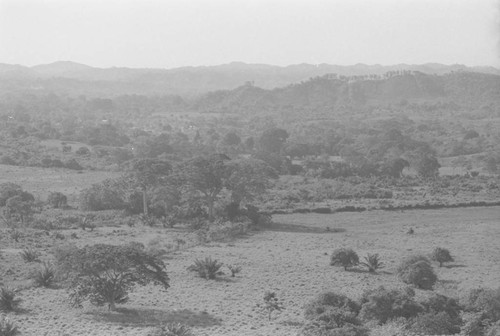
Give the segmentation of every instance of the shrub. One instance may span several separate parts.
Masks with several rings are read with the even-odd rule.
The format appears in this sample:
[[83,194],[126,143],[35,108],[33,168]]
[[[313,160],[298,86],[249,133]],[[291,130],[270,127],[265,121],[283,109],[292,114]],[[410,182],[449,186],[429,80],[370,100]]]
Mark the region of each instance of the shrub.
[[47,202],[54,208],[62,208],[66,206],[67,204],[67,198],[63,193],[57,192],[51,192],[48,197]]
[[219,260],[214,260],[210,257],[206,257],[204,260],[196,259],[193,265],[189,266],[187,270],[197,272],[200,277],[207,279],[215,279],[217,275],[223,274],[220,269],[224,264],[217,261]]
[[356,266],[359,262],[359,258],[355,251],[351,250],[353,249],[339,248],[341,249],[334,250],[331,256],[330,263],[330,265],[335,266],[343,266],[346,271],[348,267]]
[[434,335],[450,335],[455,334],[460,332],[460,320],[451,318],[446,312],[441,312],[437,313],[431,312],[422,314],[412,319],[408,324],[408,329],[412,332],[417,334]]
[[261,307],[267,312],[269,322],[271,319],[272,313],[275,311],[280,311],[284,309],[283,305],[277,297],[276,293],[274,292],[267,291],[264,295],[263,300],[264,301]]
[[80,206],[81,210],[88,211],[110,210],[113,209],[124,209],[125,204],[122,198],[122,194],[117,190],[106,184],[103,183],[99,184],[94,184],[89,188],[82,191],[80,195]]
[[0,336],[15,336],[20,334],[20,332],[15,324],[5,317],[3,316],[1,317],[0,318]]
[[381,324],[385,324],[388,320],[400,317],[407,319],[416,316],[423,311],[423,307],[414,300],[414,292],[411,288],[407,288],[405,291],[395,290],[388,290],[381,286],[375,289],[366,291],[361,299],[362,305],[360,313],[360,317],[365,320],[374,320]]
[[83,170],[83,168],[78,162],[76,159],[71,159],[64,163],[65,168],[72,170],[79,170],[77,171]]
[[183,324],[179,323],[170,323],[159,327],[154,331],[152,336],[192,336],[193,334],[190,328],[187,326]]
[[6,288],[2,287],[1,289],[0,287],[0,312],[4,312],[5,313],[14,311],[18,310],[21,302],[21,299],[17,298],[15,292]]
[[364,257],[365,262],[361,262],[362,265],[367,267],[369,271],[369,272],[373,273],[374,272],[378,269],[380,269],[384,267],[384,263],[380,261],[379,256],[378,254],[368,254],[368,255]]
[[246,205],[246,209],[243,213],[250,221],[253,226],[260,227],[266,227],[272,224],[272,219],[270,215],[259,211],[259,208],[255,206],[251,205]]
[[15,166],[19,164],[14,160],[14,159],[9,156],[5,155],[4,155],[0,157],[0,164],[7,165],[13,165]]
[[82,156],[86,156],[90,155],[90,150],[86,147],[81,147],[79,148],[75,151],[76,156],[77,155]]
[[42,267],[36,271],[35,272],[33,277],[34,283],[36,286],[41,287],[50,287],[53,283],[55,279],[55,271],[54,267],[50,264],[46,263],[44,263]]
[[5,206],[8,199],[14,196],[19,195],[21,194],[22,190],[22,189],[19,185],[9,182],[4,183],[0,184],[0,206]]
[[10,232],[10,238],[16,242],[16,243],[19,242],[19,239],[22,238],[23,235],[22,235],[21,231],[14,229],[13,228]]
[[411,284],[421,289],[431,289],[437,280],[437,276],[434,272],[429,260],[425,257],[420,255],[416,255],[403,259],[403,260],[398,268],[398,275],[401,280],[407,284]]
[[312,320],[319,319],[324,313],[329,311],[333,309],[340,309],[352,315],[357,316],[360,310],[360,305],[346,296],[332,292],[326,292],[320,294],[313,300],[306,305],[304,313],[306,319]]
[[331,328],[323,322],[319,321],[313,321],[307,323],[301,330],[298,335],[301,336],[369,336],[369,329],[363,326],[354,325],[350,324],[346,324],[342,327],[336,328]]
[[493,322],[500,321],[500,287],[495,290],[482,288],[470,290],[463,298],[461,298],[460,302],[466,311],[481,313],[488,319]]
[[327,292],[319,295],[305,306],[304,316],[308,321],[299,334],[305,336],[330,335],[334,335],[343,336],[341,335],[363,336],[367,335],[367,329],[360,326],[361,322],[357,317],[360,310],[360,305],[354,301],[345,296],[331,292]]
[[485,334],[485,336],[496,336],[500,335],[500,321],[497,321],[496,323],[490,326],[487,330]]
[[444,312],[448,314],[452,318],[458,318],[462,309],[456,300],[443,295],[438,294],[434,294],[425,300],[426,301],[421,302],[427,313],[437,313]]
[[467,336],[483,336],[486,334],[487,328],[491,325],[490,322],[484,313],[480,312],[478,313],[466,313],[462,314],[463,326],[462,324],[460,335]]
[[228,269],[230,270],[232,278],[233,276],[234,278],[236,274],[240,272],[242,268],[240,267],[242,266],[231,265],[227,265]]
[[448,249],[438,247],[433,250],[433,252],[431,258],[433,260],[439,262],[439,267],[442,267],[443,262],[449,262],[454,260],[450,253]]
[[79,249],[71,247],[56,251],[56,260],[60,270],[69,274],[72,278],[70,298],[74,306],[80,306],[83,301],[87,300],[98,306],[108,304],[108,310],[116,310],[116,304],[127,302],[127,293],[135,285],[145,285],[149,283],[160,285],[167,289],[169,285],[169,279],[165,271],[165,265],[159,258],[146,252],[142,244],[131,243],[126,245],[119,246],[100,244],[84,247]]
[[20,255],[25,262],[39,262],[40,253],[37,251],[31,248],[28,248],[19,253],[21,254]]

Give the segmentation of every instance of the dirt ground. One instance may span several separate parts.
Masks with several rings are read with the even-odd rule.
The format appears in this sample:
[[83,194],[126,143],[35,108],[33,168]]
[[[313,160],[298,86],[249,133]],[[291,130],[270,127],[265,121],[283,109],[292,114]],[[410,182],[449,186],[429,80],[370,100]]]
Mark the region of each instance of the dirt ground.
[[[277,215],[273,217],[276,224],[267,230],[253,232],[233,241],[197,245],[193,237],[183,229],[165,229],[127,226],[98,228],[92,232],[79,230],[62,230],[67,237],[74,231],[79,238],[73,240],[79,245],[103,242],[120,244],[130,241],[141,241],[148,247],[172,249],[165,259],[172,286],[166,292],[154,287],[137,287],[130,296],[130,302],[120,307],[117,312],[109,312],[104,308],[86,306],[82,309],[70,308],[65,289],[34,288],[30,285],[29,272],[40,265],[25,264],[18,253],[26,246],[32,245],[42,251],[42,260],[50,260],[51,246],[58,243],[52,236],[40,236],[36,239],[26,237],[15,243],[8,239],[4,229],[1,241],[3,253],[0,274],[5,284],[19,289],[18,294],[22,301],[22,311],[8,315],[25,335],[101,335],[105,336],[148,335],[157,323],[177,321],[192,326],[195,335],[266,336],[294,336],[303,322],[303,305],[322,291],[336,291],[357,299],[364,290],[382,285],[390,288],[403,287],[394,272],[402,257],[414,253],[429,253],[437,246],[449,248],[456,261],[441,268],[435,265],[439,280],[435,288],[436,292],[454,296],[467,289],[477,287],[497,287],[500,274],[500,207],[459,209],[417,210],[401,212],[372,211],[359,213]],[[379,253],[386,267],[377,274],[370,274],[360,267],[346,272],[341,268],[329,266],[329,254],[337,247],[351,247],[362,257],[368,253]],[[239,265],[243,270],[233,279],[226,267],[218,280],[205,280],[186,270],[195,260],[207,256],[215,258],[227,265]],[[271,322],[257,306],[267,290],[274,291],[283,302],[285,310],[272,316]],[[180,237],[188,242],[176,251],[175,239]],[[405,234],[411,226],[416,231],[414,235]]]

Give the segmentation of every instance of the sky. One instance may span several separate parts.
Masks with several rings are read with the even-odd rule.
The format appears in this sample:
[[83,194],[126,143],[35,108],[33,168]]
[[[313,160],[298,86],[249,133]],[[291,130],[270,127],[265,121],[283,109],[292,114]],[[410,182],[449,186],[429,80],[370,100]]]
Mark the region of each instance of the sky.
[[98,67],[167,68],[223,64],[232,62],[259,63],[285,66],[298,63],[351,65],[359,63],[388,65],[401,63],[412,64],[434,63],[491,66],[500,67],[500,0],[0,0],[0,63],[19,64],[30,66],[58,61],[72,61]]

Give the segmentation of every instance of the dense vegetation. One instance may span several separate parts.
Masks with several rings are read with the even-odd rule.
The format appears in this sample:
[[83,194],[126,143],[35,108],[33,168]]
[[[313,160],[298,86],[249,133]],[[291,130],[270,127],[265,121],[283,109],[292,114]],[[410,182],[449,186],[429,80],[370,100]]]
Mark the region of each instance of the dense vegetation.
[[[0,164],[14,168],[19,166],[44,168],[48,172],[114,171],[118,177],[87,185],[74,196],[53,190],[24,190],[19,181],[0,182],[1,221],[11,240],[16,243],[23,239],[27,229],[49,236],[54,242],[79,239],[75,231],[69,237],[55,230],[77,227],[92,232],[101,226],[126,224],[132,228],[138,224],[163,230],[181,227],[196,235],[200,244],[245,234],[251,229],[272,228],[271,213],[384,210],[489,204],[498,200],[500,163],[500,76],[465,72],[435,75],[406,70],[395,70],[387,73],[358,76],[330,74],[280,88],[262,89],[249,82],[235,89],[183,97],[171,95],[104,95],[100,97],[51,92],[34,92],[21,86],[0,96]],[[453,334],[468,328],[485,333],[498,327],[498,291],[479,289],[460,302],[446,296],[430,296],[427,300],[417,301],[414,289],[397,290],[381,287],[365,291],[360,301],[332,292],[321,294],[305,308],[306,323],[301,330],[302,335],[366,335],[371,327],[392,327],[415,333]],[[75,307],[86,301],[116,310],[116,304],[125,304],[135,285],[156,284],[168,289],[170,281],[163,258],[167,251],[134,243],[118,246],[103,244],[80,246],[70,245],[55,251],[54,263],[38,264],[41,255],[36,248],[25,248],[19,255],[28,266],[37,265],[30,276],[34,286],[49,290],[57,281],[69,289]],[[417,255],[401,260],[396,277],[418,290],[432,291],[439,280],[428,256]],[[377,276],[385,265],[379,254],[367,254],[362,260],[350,247],[334,247],[329,265]],[[222,261],[208,257],[196,260],[188,269],[209,281],[224,275]],[[0,301],[1,312],[17,311],[21,303],[13,290],[2,287]],[[267,292],[261,306],[269,319],[285,308],[274,292]],[[454,260],[447,248],[437,247],[429,257],[441,265]],[[159,333],[185,332],[192,333],[184,325],[160,326]],[[226,265],[233,279],[242,270],[240,265]],[[181,250],[187,242],[179,238],[170,251]],[[1,319],[0,328],[16,330],[8,321]],[[335,232],[329,226],[324,232]]]

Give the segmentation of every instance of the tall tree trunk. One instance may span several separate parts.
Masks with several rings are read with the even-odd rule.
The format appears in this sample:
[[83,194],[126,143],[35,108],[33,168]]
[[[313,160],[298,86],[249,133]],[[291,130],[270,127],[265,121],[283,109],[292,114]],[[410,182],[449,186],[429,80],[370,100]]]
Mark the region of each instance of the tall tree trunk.
[[114,299],[110,299],[110,302],[108,302],[108,310],[112,311],[116,311],[116,306],[115,301]]
[[143,187],[142,193],[143,195],[143,212],[145,217],[148,217],[149,213],[148,212],[147,195],[147,191],[146,187]]
[[209,197],[208,200],[208,209],[209,221],[212,222],[213,222],[214,218],[214,201],[213,199]]

